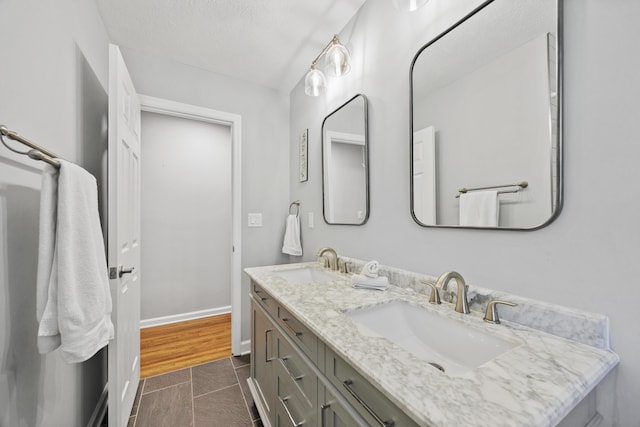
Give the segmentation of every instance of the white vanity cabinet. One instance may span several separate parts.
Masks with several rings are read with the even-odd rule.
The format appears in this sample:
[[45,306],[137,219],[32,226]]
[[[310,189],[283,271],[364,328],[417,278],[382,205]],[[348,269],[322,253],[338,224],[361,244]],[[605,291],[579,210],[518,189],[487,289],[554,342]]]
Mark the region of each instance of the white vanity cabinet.
[[252,283],[251,304],[252,321],[251,326],[252,354],[249,386],[264,425],[277,427],[286,426],[336,426],[417,426],[414,422],[323,343],[286,309],[278,304],[258,284]]

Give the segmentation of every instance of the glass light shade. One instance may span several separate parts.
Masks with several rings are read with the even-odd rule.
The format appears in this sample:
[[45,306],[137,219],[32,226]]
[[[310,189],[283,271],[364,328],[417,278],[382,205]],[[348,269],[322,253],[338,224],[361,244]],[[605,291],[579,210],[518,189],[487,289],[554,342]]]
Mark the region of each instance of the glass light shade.
[[305,94],[309,96],[317,96],[321,94],[326,88],[326,79],[323,73],[319,70],[312,66],[305,78]]
[[396,9],[403,11],[414,11],[420,8],[426,4],[430,0],[392,0],[393,3]]
[[327,51],[325,55],[326,57],[326,66],[325,71],[332,76],[341,76],[347,74],[350,70],[350,55],[346,47],[339,43],[333,43],[331,47]]

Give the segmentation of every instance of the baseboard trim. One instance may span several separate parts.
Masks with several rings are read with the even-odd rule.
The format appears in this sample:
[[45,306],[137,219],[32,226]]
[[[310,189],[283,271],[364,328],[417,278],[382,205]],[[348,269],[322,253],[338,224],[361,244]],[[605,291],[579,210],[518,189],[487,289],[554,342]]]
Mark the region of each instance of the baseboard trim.
[[88,422],[87,427],[100,427],[107,411],[108,405],[108,384],[106,384],[94,410]]
[[255,406],[260,416],[261,421],[265,427],[271,427],[268,416],[269,414],[264,406],[261,394],[259,392],[257,386],[252,378],[247,378],[247,382],[249,389],[250,393],[253,398]]
[[245,340],[240,343],[240,354],[238,355],[245,355],[250,353],[251,351],[251,341],[249,340]]
[[154,318],[141,320],[140,323],[140,329],[164,325],[208,317],[231,313],[231,306],[224,306],[216,308],[197,311],[173,315]]

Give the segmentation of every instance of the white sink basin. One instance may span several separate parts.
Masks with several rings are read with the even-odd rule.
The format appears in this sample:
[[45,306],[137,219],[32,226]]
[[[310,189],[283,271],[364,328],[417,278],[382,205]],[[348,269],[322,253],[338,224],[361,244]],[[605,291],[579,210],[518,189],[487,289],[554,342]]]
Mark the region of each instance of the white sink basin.
[[520,345],[468,326],[464,323],[401,301],[394,301],[381,305],[357,309],[344,314],[354,320],[361,333],[368,336],[383,337],[448,374],[454,376],[463,374],[491,360],[501,354]]
[[331,281],[337,280],[339,278],[337,275],[318,269],[307,267],[293,269],[281,270],[273,273],[274,275],[283,279],[292,284],[304,284],[316,282]]

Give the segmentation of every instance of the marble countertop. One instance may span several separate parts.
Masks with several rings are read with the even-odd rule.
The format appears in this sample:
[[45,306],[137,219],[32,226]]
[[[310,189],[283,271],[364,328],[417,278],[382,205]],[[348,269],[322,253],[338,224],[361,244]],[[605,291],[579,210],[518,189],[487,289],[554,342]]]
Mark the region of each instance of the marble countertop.
[[[337,353],[420,425],[439,426],[555,426],[618,364],[619,357],[610,350],[588,345],[508,321],[495,325],[482,322],[483,313],[473,310],[467,315],[456,313],[451,304],[430,305],[427,296],[408,288],[391,286],[385,291],[353,289],[348,275],[334,272],[340,279],[334,281],[304,284],[291,284],[276,275],[277,271],[306,267],[322,269],[317,262],[248,268],[244,271]],[[405,301],[464,323],[471,328],[479,329],[520,345],[461,375],[447,375],[384,338],[368,336],[361,333],[355,322],[344,314],[348,311],[390,301]]]

